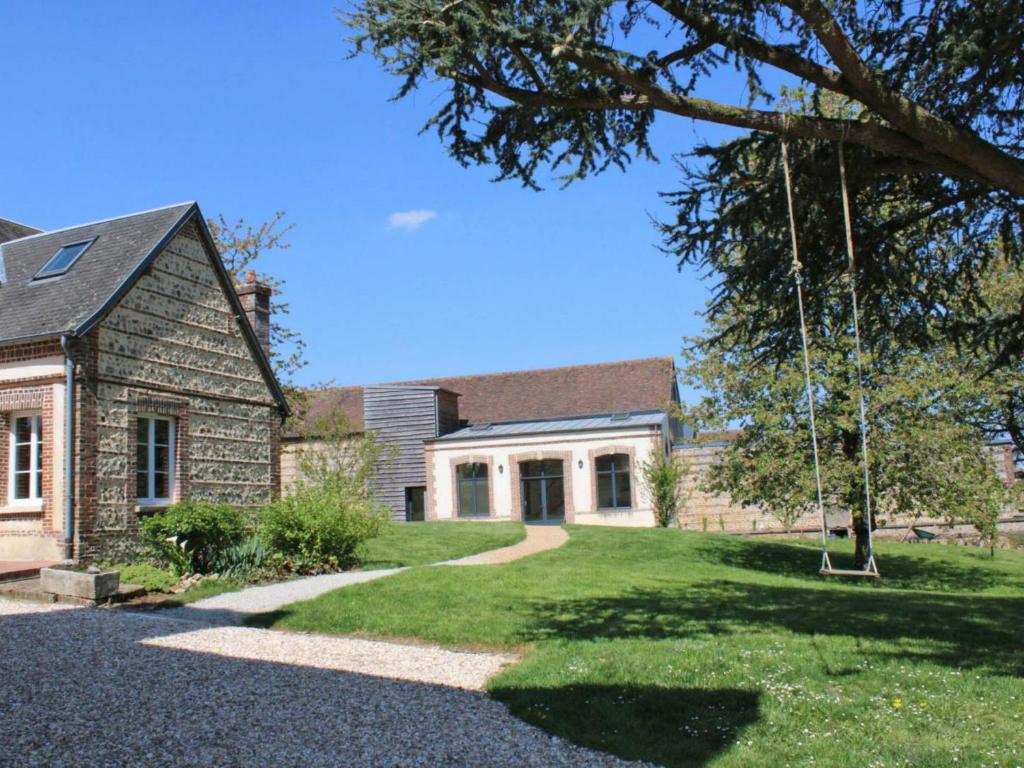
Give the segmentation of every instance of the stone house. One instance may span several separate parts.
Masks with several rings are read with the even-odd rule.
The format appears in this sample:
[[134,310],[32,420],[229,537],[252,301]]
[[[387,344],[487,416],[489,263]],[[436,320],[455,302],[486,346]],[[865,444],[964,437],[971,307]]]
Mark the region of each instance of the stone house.
[[113,559],[136,543],[140,516],[182,499],[202,499],[254,507],[270,502],[280,489],[279,439],[287,404],[269,362],[269,289],[252,279],[236,289],[223,265],[197,204],[188,203],[48,232],[0,219],[0,562]]
[[282,469],[286,486],[298,478],[299,453],[316,445],[315,425],[321,417],[342,413],[355,431],[372,430],[393,455],[381,468],[378,492],[396,520],[494,519],[648,526],[654,523],[652,505],[639,479],[640,465],[656,453],[666,454],[683,431],[670,415],[679,398],[673,359],[666,357],[609,363],[329,389],[312,394],[305,422],[284,438]]

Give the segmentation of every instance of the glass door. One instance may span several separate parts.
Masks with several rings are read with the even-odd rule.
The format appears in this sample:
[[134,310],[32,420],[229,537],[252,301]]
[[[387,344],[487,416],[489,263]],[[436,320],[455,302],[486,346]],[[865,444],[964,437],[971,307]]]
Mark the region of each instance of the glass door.
[[563,463],[560,459],[520,462],[521,493],[523,521],[528,522],[536,522],[559,521],[565,518],[565,509]]

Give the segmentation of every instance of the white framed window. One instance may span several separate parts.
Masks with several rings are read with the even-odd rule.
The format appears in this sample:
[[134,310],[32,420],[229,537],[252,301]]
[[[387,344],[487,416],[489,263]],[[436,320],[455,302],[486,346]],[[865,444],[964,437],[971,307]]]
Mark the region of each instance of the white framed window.
[[13,414],[11,421],[10,448],[10,488],[9,497],[12,504],[32,504],[42,501],[42,456],[43,434],[41,413]]
[[174,492],[175,450],[175,437],[174,420],[169,417],[143,415],[138,417],[137,425],[136,474],[136,490],[137,502],[142,505],[168,504],[172,501]]

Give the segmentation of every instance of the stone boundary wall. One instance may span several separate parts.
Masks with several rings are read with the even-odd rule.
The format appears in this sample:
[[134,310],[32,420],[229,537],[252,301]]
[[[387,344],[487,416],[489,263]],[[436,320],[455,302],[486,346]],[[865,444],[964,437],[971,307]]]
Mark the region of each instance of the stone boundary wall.
[[[678,522],[681,529],[738,534],[786,534],[783,526],[767,510],[756,507],[744,507],[731,499],[728,494],[709,493],[701,487],[711,467],[729,444],[719,441],[673,447],[673,453],[688,462],[690,470],[684,483],[684,495],[688,500]],[[913,521],[893,520],[876,534],[885,538],[903,538],[911,526],[947,526],[943,519],[921,518]],[[997,469],[1007,482],[1012,482],[1013,460],[1004,456],[1008,451],[1002,446],[992,446],[993,460]],[[819,535],[820,524],[815,514],[808,514],[797,521],[791,532]],[[1000,529],[1015,530],[1022,514],[1009,510],[1000,520]]]
[[[703,490],[702,486],[711,467],[726,446],[722,442],[678,446],[673,449],[674,455],[682,457],[689,464],[689,472],[684,482],[683,494],[687,501],[678,521],[679,527],[689,530],[743,534],[755,534],[773,532],[784,533],[784,527],[766,510],[754,507],[746,507],[734,502],[728,494],[716,494]],[[796,523],[795,529],[819,530],[819,524],[815,516],[809,514]]]

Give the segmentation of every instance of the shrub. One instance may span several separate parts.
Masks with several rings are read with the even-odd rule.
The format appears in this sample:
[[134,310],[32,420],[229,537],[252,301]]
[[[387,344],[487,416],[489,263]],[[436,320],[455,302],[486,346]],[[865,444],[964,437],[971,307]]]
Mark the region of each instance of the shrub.
[[389,459],[388,453],[372,432],[355,433],[343,416],[330,416],[317,420],[305,429],[307,443],[299,458],[300,478],[290,495],[270,505],[261,514],[261,538],[271,551],[274,564],[283,570],[301,573],[317,573],[351,566],[357,559],[356,551],[360,544],[380,534],[387,523],[387,514],[373,495],[374,480],[379,470]]
[[[674,522],[686,501],[683,495],[682,483],[688,472],[689,467],[682,457],[658,451],[651,459],[640,464],[640,480],[651,498],[657,525],[663,527],[668,527]],[[706,529],[706,519],[704,524]]]
[[213,566],[215,571],[223,577],[238,580],[252,580],[257,578],[269,569],[271,564],[271,552],[258,534],[252,534],[237,543],[223,549],[218,553]]
[[245,532],[246,519],[240,510],[228,505],[197,501],[186,501],[172,505],[165,510],[143,519],[141,526],[143,538],[156,556],[170,563],[174,571],[180,575],[191,573],[209,573],[220,552],[241,540]]
[[317,573],[347,567],[356,562],[356,549],[361,543],[381,533],[387,522],[387,516],[368,495],[337,482],[317,486],[303,485],[292,495],[281,499],[264,509],[262,516],[261,535],[267,546],[273,551],[275,563],[288,571],[300,573]]

